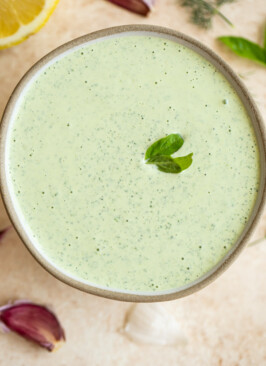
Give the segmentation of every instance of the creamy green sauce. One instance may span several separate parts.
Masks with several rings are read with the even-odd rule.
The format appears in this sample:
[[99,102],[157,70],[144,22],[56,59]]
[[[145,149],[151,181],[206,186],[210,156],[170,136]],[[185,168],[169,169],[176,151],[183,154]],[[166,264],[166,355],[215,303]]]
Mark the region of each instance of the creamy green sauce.
[[[158,291],[174,289],[196,280],[214,267],[232,247],[244,228],[256,199],[259,180],[259,159],[256,139],[248,116],[238,96],[224,77],[206,60],[193,51],[170,40],[139,35],[111,38],[85,45],[60,57],[40,72],[27,88],[17,107],[9,137],[8,160],[11,191],[22,221],[29,235],[33,237],[37,247],[56,267],[73,277],[96,285],[128,291]],[[143,159],[147,146],[169,133],[180,133],[186,142],[174,157],[194,153],[192,167],[178,175],[159,172],[155,166],[146,166]]]

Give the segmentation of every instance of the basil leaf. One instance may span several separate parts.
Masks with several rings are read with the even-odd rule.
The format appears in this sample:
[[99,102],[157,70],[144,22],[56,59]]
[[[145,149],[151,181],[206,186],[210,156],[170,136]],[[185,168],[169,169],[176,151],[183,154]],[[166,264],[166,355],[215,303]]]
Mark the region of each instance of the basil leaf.
[[241,37],[228,36],[225,36],[217,38],[226,45],[233,51],[240,56],[243,57],[259,62],[266,66],[266,50],[261,47],[257,44],[250,41],[246,39]]
[[182,170],[180,166],[174,161],[174,159],[169,156],[153,156],[155,157],[151,157],[147,162],[147,164],[155,164],[161,172],[170,173],[176,174],[181,172]]
[[160,155],[170,155],[174,153],[180,149],[184,142],[184,141],[181,135],[177,134],[171,134],[167,136],[161,139],[160,139],[151,145],[147,150],[145,156],[145,160],[146,160],[152,157]]
[[192,163],[193,160],[192,159],[193,153],[191,153],[186,156],[180,157],[176,157],[178,158],[173,159],[176,164],[179,165],[182,170],[182,171],[188,168],[189,168]]
[[264,49],[266,52],[266,27],[265,25],[264,34]]

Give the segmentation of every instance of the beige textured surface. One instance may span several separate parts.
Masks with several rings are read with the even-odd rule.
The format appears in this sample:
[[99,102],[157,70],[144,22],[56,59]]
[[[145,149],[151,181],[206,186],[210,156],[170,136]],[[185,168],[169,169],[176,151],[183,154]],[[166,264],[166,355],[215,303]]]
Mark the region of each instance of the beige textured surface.
[[[99,298],[82,293],[59,282],[41,268],[32,258],[12,229],[0,244],[0,305],[11,299],[28,299],[50,305],[60,317],[66,331],[67,343],[56,354],[50,354],[13,334],[4,335],[0,334],[0,366],[33,366],[37,365],[62,366],[70,365],[81,366],[137,365],[218,366],[266,366],[266,241],[247,249],[225,274],[205,289],[189,297],[163,304],[177,318],[189,337],[188,346],[166,347],[137,345],[124,338],[118,331],[123,322],[124,316],[130,304],[117,302]],[[238,3],[225,5],[222,10],[235,23],[235,28],[231,29],[219,19],[215,20],[213,29],[209,31],[200,30],[189,23],[187,13],[177,5],[178,0],[157,0],[156,10],[146,19],[122,10],[102,0],[62,0],[48,23],[39,33],[22,44],[11,49],[0,52],[0,116],[14,87],[26,70],[41,57],[59,45],[74,38],[98,29],[121,24],[134,23],[143,23],[156,24],[173,28],[196,38],[208,45],[223,57],[243,79],[257,103],[264,117],[266,116],[266,69],[247,60],[241,59],[229,52],[215,41],[215,37],[226,34],[242,35],[256,41],[262,41],[262,31],[266,13],[265,0],[239,0]],[[265,236],[266,220],[265,214],[253,238]],[[8,224],[8,217],[0,204],[0,229]]]

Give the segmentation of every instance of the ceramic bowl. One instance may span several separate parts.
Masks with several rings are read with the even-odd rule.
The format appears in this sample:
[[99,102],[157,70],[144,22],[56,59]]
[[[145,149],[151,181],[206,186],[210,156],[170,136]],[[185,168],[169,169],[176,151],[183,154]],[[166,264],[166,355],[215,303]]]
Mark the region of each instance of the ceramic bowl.
[[[202,288],[211,282],[221,274],[236,258],[244,247],[261,214],[263,204],[265,200],[265,174],[266,170],[265,153],[265,136],[263,128],[263,122],[256,106],[249,94],[246,88],[229,66],[217,55],[212,51],[201,43],[183,34],[173,30],[156,26],[144,25],[128,25],[101,30],[81,37],[63,45],[51,52],[34,65],[25,75],[19,83],[12,94],[5,110],[2,121],[1,132],[1,188],[4,201],[7,211],[16,230],[22,240],[30,252],[45,269],[60,280],[76,288],[89,293],[117,300],[136,302],[148,302],[169,300],[179,298],[192,293]],[[30,239],[24,230],[13,204],[10,194],[7,182],[5,158],[6,160],[6,140],[8,128],[12,113],[21,94],[26,86],[41,68],[55,58],[69,50],[80,45],[107,37],[124,36],[132,33],[136,35],[145,34],[164,37],[181,44],[193,50],[202,56],[214,65],[226,78],[237,93],[246,109],[254,128],[260,152],[261,169],[260,176],[260,185],[256,202],[249,220],[246,225],[241,235],[233,247],[221,261],[211,270],[196,281],[185,286],[174,290],[157,293],[132,293],[108,290],[79,281],[63,273],[42,256]]]

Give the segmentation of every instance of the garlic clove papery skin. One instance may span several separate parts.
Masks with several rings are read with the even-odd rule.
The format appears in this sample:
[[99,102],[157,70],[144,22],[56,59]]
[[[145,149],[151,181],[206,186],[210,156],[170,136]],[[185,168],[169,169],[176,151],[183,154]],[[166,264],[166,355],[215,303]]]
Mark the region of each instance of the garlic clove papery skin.
[[187,337],[176,320],[165,308],[162,304],[156,303],[151,304],[141,304],[133,305],[126,317],[123,332],[129,339],[135,342],[140,343],[159,345],[169,345],[167,346],[184,345],[187,343]]
[[110,2],[114,4],[124,8],[132,12],[145,16],[149,15],[148,14],[153,8],[155,1],[156,0],[107,0]]
[[0,231],[0,241],[4,239],[4,238],[8,232],[12,227],[13,226],[9,226],[1,230]]
[[53,313],[46,307],[32,303],[23,301],[24,302],[18,301],[18,302],[0,307],[0,322],[3,328],[14,332],[23,337],[36,343],[50,351],[56,351],[64,343],[65,339],[64,331],[54,313]]

